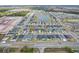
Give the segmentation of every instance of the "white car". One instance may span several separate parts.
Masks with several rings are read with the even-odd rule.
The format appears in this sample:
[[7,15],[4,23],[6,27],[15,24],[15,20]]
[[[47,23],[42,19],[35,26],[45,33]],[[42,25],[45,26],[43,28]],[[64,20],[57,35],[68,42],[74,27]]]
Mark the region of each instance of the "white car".
[[14,41],[15,43],[16,39],[12,39],[12,40],[9,41]]
[[3,44],[4,44],[7,42],[5,41],[0,42]]

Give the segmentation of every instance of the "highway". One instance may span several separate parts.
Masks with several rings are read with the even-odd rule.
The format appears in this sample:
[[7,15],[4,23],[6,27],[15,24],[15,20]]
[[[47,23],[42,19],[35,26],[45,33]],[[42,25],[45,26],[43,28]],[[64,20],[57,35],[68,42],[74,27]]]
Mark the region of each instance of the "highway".
[[77,49],[78,48],[79,50],[79,42],[13,42],[15,43],[12,42],[10,43],[4,44],[0,44],[2,47],[10,47],[23,48],[21,47],[26,46],[30,48],[37,48],[41,49],[44,48],[42,49],[47,48],[59,48],[67,46],[72,48],[76,48]]

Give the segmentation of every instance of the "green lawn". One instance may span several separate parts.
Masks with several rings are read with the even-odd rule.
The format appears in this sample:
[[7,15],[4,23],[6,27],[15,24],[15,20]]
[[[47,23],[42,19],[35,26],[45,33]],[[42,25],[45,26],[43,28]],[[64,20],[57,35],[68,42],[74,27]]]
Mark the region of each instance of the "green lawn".
[[1,46],[0,48],[0,53],[4,52],[3,51],[3,48]]
[[5,16],[24,16],[30,11],[23,11],[19,12],[0,12],[0,17]]
[[5,35],[4,34],[0,34],[0,42],[2,40]]
[[24,16],[30,11],[20,11],[22,12],[18,12],[7,15],[9,16]]
[[33,48],[27,48],[26,46],[22,48],[21,51],[23,53],[33,53]]

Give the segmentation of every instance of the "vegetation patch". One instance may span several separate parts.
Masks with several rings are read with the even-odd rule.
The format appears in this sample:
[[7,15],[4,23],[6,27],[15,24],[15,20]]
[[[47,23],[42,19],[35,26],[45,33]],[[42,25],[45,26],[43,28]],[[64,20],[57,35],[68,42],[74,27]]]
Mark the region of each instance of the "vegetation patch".
[[24,16],[30,11],[20,11],[22,12],[17,12],[7,15],[10,16]]
[[5,35],[4,34],[0,34],[0,42],[2,40]]
[[75,52],[71,49],[73,48],[68,47],[64,47],[60,48],[47,48],[43,51],[45,52],[50,53],[54,52],[52,53],[73,53]]

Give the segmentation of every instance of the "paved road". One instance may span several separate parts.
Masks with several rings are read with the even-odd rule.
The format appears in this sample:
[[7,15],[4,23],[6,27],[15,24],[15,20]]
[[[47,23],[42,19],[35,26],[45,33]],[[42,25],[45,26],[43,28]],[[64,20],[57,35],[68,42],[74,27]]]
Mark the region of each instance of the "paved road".
[[28,24],[28,23],[34,14],[34,12],[30,12],[30,16],[28,17],[24,23],[24,25]]
[[[22,48],[24,46],[28,46],[30,48],[39,48],[40,52],[44,52],[44,49],[47,48],[59,48],[67,46],[70,47],[78,49],[77,48],[79,49],[79,42],[71,42],[73,43],[69,42],[62,42],[60,43],[56,42],[58,43],[50,42],[46,43],[48,42],[40,42],[36,43],[32,42],[16,42],[12,43],[13,42],[5,44],[0,44],[2,47],[13,47]],[[5,52],[5,49],[4,50]]]
[[0,46],[4,46],[7,47],[5,46],[10,47],[8,46],[13,47],[11,46],[16,47],[23,47],[20,45],[24,45],[22,46],[27,45],[30,47],[40,48],[45,47],[62,47],[66,46],[75,47],[79,47],[79,42],[71,42],[73,43],[69,42],[54,42],[56,43],[52,42],[15,42],[13,43],[12,41],[11,43],[1,44],[0,42]]

